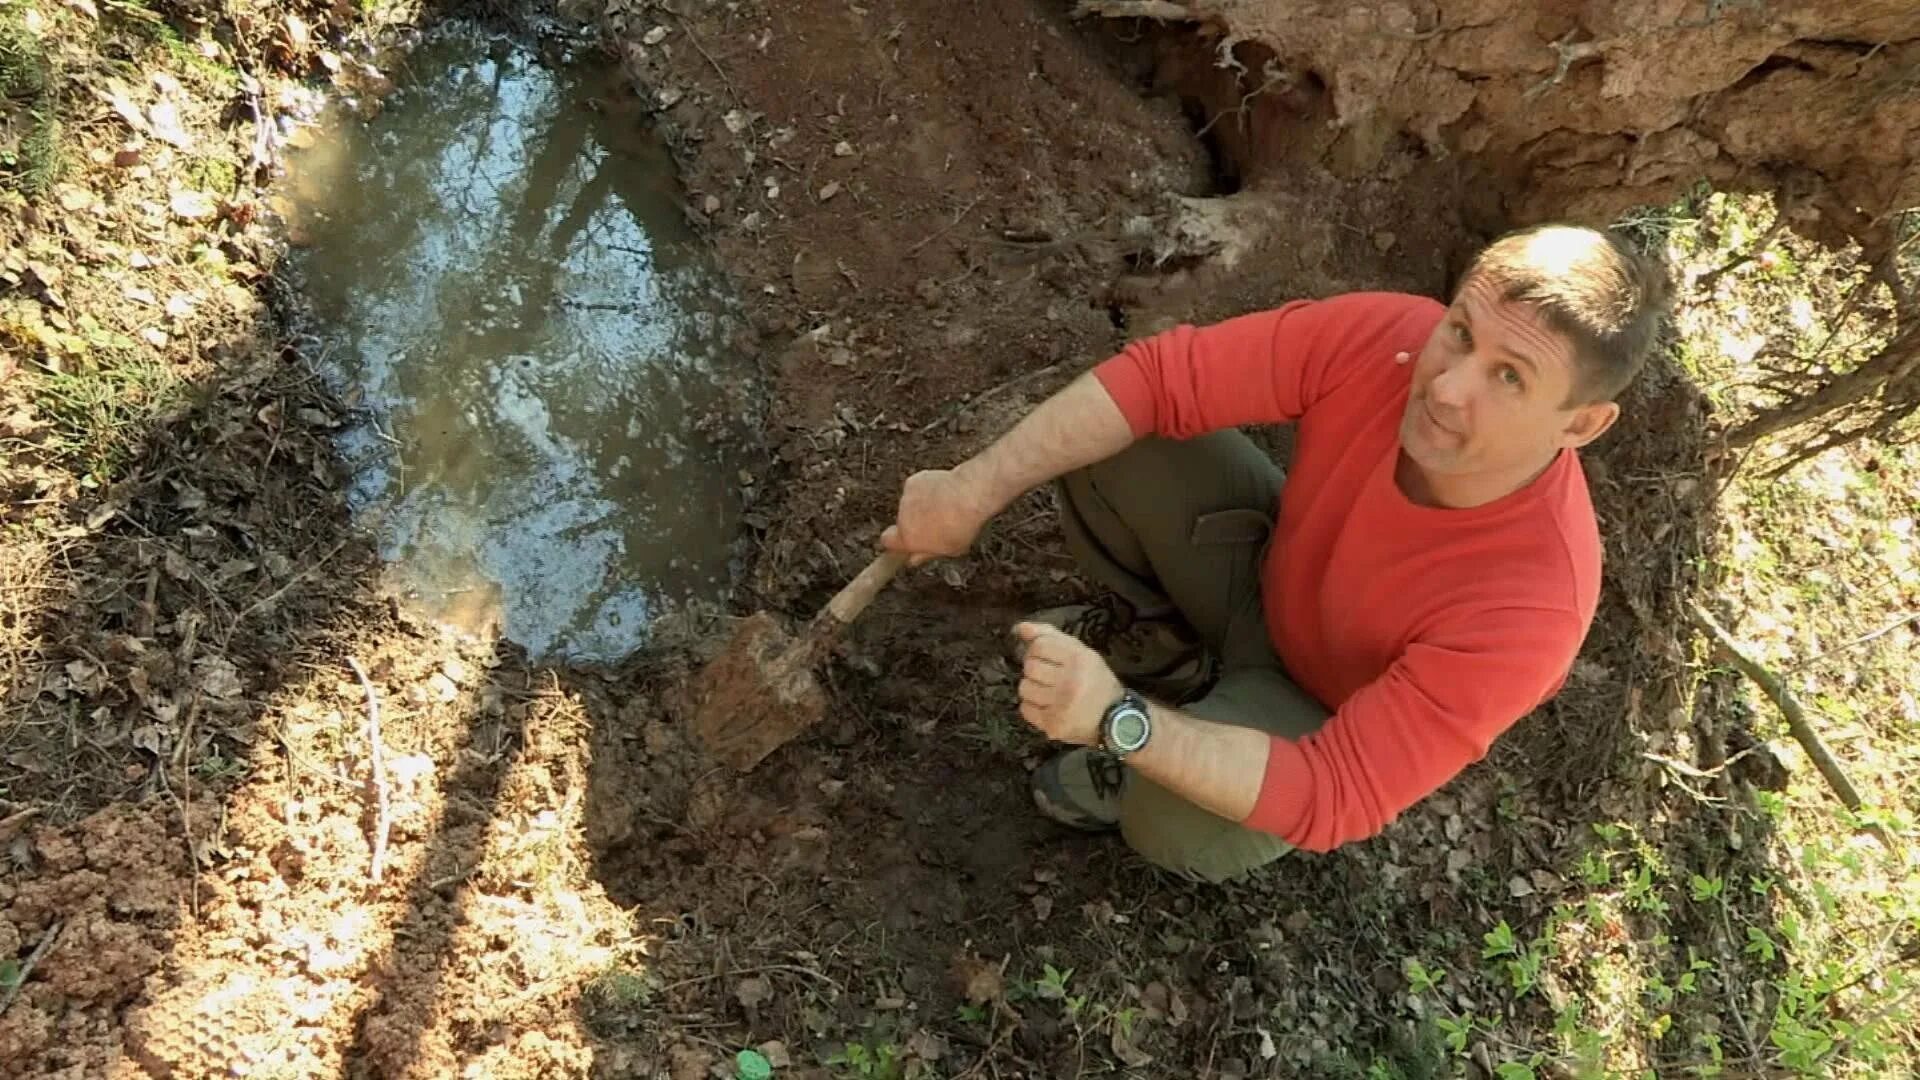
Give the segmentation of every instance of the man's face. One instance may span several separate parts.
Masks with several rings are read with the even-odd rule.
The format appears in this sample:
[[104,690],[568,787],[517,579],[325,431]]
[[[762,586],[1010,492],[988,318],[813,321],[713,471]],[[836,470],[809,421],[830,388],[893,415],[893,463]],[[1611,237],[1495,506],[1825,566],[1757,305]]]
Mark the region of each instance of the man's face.
[[1400,439],[1406,453],[1421,470],[1435,477],[1483,476],[1493,481],[1513,477],[1517,485],[1548,464],[1559,448],[1584,445],[1606,430],[1619,411],[1613,402],[1569,406],[1578,375],[1572,342],[1549,328],[1530,304],[1504,300],[1496,289],[1475,278],[1467,282],[1415,360],[1410,397],[1401,423]]

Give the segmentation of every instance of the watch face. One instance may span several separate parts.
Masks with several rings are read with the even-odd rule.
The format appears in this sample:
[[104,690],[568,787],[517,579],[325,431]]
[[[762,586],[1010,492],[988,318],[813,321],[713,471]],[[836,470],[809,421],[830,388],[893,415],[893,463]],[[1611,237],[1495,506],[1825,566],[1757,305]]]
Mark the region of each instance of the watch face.
[[1137,710],[1128,708],[1117,711],[1111,721],[1111,736],[1114,743],[1120,748],[1129,750],[1136,749],[1145,743],[1147,735],[1148,721],[1146,716]]

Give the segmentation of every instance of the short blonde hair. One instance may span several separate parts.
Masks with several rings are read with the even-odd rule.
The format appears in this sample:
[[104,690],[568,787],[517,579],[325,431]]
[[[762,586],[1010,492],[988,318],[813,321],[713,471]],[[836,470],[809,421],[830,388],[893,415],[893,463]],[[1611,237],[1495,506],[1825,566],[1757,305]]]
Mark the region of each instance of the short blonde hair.
[[1550,328],[1572,340],[1578,370],[1571,405],[1613,400],[1631,383],[1658,344],[1667,315],[1669,287],[1665,263],[1638,251],[1615,232],[1551,223],[1505,234],[1477,254],[1461,281],[1462,287],[1479,277],[1494,288],[1503,299],[1531,304]]

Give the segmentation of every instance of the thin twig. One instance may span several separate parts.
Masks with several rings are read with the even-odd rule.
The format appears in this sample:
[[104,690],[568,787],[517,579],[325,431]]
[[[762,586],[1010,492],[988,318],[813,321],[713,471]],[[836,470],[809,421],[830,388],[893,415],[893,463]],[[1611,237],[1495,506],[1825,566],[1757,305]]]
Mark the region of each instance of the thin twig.
[[59,920],[54,922],[42,936],[40,940],[21,968],[16,982],[5,989],[4,997],[0,997],[0,1016],[4,1016],[19,994],[39,962],[52,947],[64,926],[64,920]]
[[[1754,659],[1726,629],[1696,600],[1688,600],[1688,609],[1692,618],[1709,636],[1718,648],[1741,672],[1754,681],[1779,709],[1791,732],[1843,804],[1850,810],[1858,811],[1863,805],[1862,798],[1838,761],[1812,726],[1805,709],[1778,676]],[[1872,825],[1869,829],[1891,848],[1892,842],[1883,829]]]
[[741,100],[730,82],[726,73],[711,54],[706,50],[692,30],[687,16],[662,5],[662,9],[680,20],[682,31],[698,53],[702,56],[715,71],[729,95],[738,104]]
[[42,807],[29,807],[0,819],[0,838],[9,838],[21,827],[42,813]]
[[1074,18],[1096,15],[1111,18],[1148,18],[1160,21],[1198,21],[1201,17],[1197,12],[1181,4],[1165,0],[1081,0],[1075,7]]
[[976,1061],[964,1071],[956,1076],[954,1080],[965,1080],[978,1074],[983,1068],[990,1067],[997,1052],[1011,1034],[1023,1024],[1020,1015],[1002,999],[996,999],[993,1015],[996,1021],[1004,1015],[1008,1022],[999,1031]]
[[735,969],[688,978],[661,987],[659,992],[663,994],[670,991],[726,978],[751,976],[757,974],[782,972],[809,976],[843,993],[845,988],[833,978],[811,968],[788,964],[770,964],[753,967]]
[[375,807],[375,818],[370,875],[372,882],[378,886],[382,881],[391,822],[380,723],[380,708],[377,693],[364,669],[356,659],[349,657],[348,663],[362,686],[367,699],[368,722],[371,766],[371,777],[368,788]]
[[342,540],[316,562],[301,571],[272,593],[256,601],[238,615],[230,625],[225,636],[229,643],[234,633],[254,612],[276,601],[289,590],[309,575],[327,564],[350,541]]
[[1920,619],[1920,610],[1914,610],[1904,614],[1894,621],[1879,629],[1835,647],[1815,654],[1800,662],[1803,666],[1832,655],[1852,649],[1878,639]]
[[[1738,1001],[1739,990],[1730,979],[1722,978],[1728,1006],[1746,1046],[1748,1060],[1757,1063],[1760,1059],[1759,1045]],[[1732,966],[1734,950],[1737,946],[1733,938],[1727,901],[1721,896],[1718,909],[1723,935],[1720,952],[1723,972]]]
[[1059,369],[1062,363],[1056,363],[1015,376],[949,409],[939,417],[920,428],[916,433],[923,435],[948,422],[984,401],[1020,383],[1049,374]]
[[961,210],[949,224],[923,238],[908,249],[906,254],[911,255],[916,253],[928,244],[944,235],[959,225],[962,220],[983,200],[984,196],[975,198],[965,206]]
[[198,902],[198,881],[201,867],[198,848],[193,836],[191,816],[189,806],[173,788],[168,779],[165,763],[161,761],[158,765],[160,784],[174,805],[181,819],[189,862],[190,910],[197,922],[200,912]]
[[1776,207],[1774,220],[1761,236],[1748,246],[1744,253],[1703,274],[1695,283],[1694,290],[1709,297],[1719,280],[1731,271],[1757,259],[1762,252],[1767,249],[1787,223],[1787,215]]

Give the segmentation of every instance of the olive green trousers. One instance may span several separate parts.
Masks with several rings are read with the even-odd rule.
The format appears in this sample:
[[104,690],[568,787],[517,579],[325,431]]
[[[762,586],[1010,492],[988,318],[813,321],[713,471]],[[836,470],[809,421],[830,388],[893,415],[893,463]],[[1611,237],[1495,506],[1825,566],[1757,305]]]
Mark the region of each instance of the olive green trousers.
[[[1087,575],[1130,602],[1141,615],[1183,617],[1219,662],[1219,679],[1203,697],[1180,707],[1193,716],[1297,739],[1317,730],[1331,713],[1291,680],[1273,650],[1262,608],[1260,575],[1283,482],[1283,472],[1245,435],[1229,430],[1182,442],[1147,438],[1111,458],[1061,478],[1055,489],[1067,547]],[[1220,883],[1292,851],[1282,839],[1210,813],[1133,771],[1129,772],[1121,799],[1121,833],[1128,845],[1153,864],[1191,878]]]

